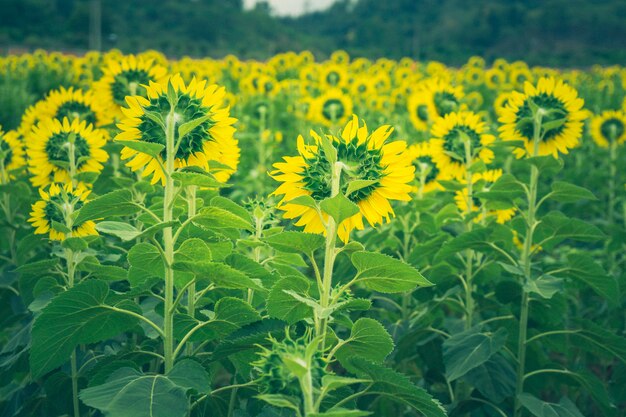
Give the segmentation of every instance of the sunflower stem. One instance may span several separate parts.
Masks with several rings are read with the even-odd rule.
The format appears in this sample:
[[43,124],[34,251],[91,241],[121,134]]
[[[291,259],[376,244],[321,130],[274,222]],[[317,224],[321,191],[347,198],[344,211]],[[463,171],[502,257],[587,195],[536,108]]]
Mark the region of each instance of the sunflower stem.
[[[467,197],[466,204],[465,223],[467,232],[471,232],[473,227],[473,221],[471,217],[473,210],[473,175],[470,168],[473,161],[472,155],[471,142],[469,138],[465,138],[464,142],[465,154],[465,174]],[[473,274],[473,264],[474,252],[471,248],[466,251],[466,262],[465,260],[466,269],[465,304],[466,315],[465,327],[466,331],[472,327],[474,308],[474,301],[472,296]]]
[[[173,318],[174,312],[172,308],[174,300],[174,270],[173,272],[174,250],[173,231],[171,226],[163,229],[163,242],[165,271],[164,316],[164,365],[166,374],[173,368],[174,353]],[[175,129],[176,125],[175,116],[175,106],[172,102],[169,114],[166,119],[166,144],[165,181],[163,207],[163,221],[167,223],[171,221],[173,216],[173,202],[175,195],[174,182],[172,176],[174,171],[175,151]]]
[[[616,187],[617,167],[616,163],[617,159],[617,147],[618,145],[615,137],[612,137],[609,146],[609,185],[608,183],[609,191],[607,213],[607,221],[609,230],[613,230],[615,217],[615,205]],[[607,251],[610,253],[609,260],[609,272],[612,273],[614,268],[616,251]]]
[[[520,261],[524,274],[524,280],[527,284],[532,278],[531,270],[532,262],[532,244],[534,232],[537,224],[536,217],[536,211],[537,193],[539,172],[537,166],[531,163],[530,179],[528,197],[528,208],[526,216],[526,233]],[[518,337],[518,348],[517,357],[518,361],[516,389],[514,403],[514,417],[520,417],[522,411],[521,407],[520,396],[524,391],[524,384],[525,362],[527,339],[527,330],[530,298],[527,290],[522,287],[522,296],[520,308],[520,317]],[[532,157],[537,156],[538,152],[539,143],[541,139],[542,113],[541,108],[535,115],[533,119],[533,150]]]
[[[191,185],[186,188],[188,209],[188,219],[192,218],[197,215],[196,196],[197,186]],[[187,308],[189,316],[193,318],[195,317],[195,306],[196,286],[195,281],[189,284],[187,291]],[[193,342],[189,342],[186,347],[187,353],[190,357],[193,353]]]
[[[336,254],[337,224],[333,218],[329,215],[327,223],[326,230],[325,248],[324,267],[322,281],[322,287],[320,293],[320,304],[325,310],[329,304],[331,294],[333,270]],[[331,198],[339,194],[340,190],[340,184],[342,165],[340,162],[335,162],[331,168]],[[320,319],[321,324],[320,328],[321,336],[321,343],[322,349],[324,348],[328,322],[324,317]]]

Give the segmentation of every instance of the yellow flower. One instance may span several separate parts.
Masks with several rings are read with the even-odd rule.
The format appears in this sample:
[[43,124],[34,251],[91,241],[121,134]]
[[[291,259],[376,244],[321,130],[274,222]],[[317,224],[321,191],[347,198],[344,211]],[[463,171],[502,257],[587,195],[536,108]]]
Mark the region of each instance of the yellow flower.
[[621,145],[626,141],[626,114],[621,111],[605,111],[594,117],[591,122],[591,136],[598,146],[606,148],[609,144],[614,142]]
[[[44,234],[48,233],[51,240],[63,241],[67,236],[65,232],[53,229],[53,221],[67,227],[68,221],[71,217],[72,213],[80,209],[86,200],[90,192],[83,184],[79,184],[74,190],[71,183],[65,183],[64,185],[53,183],[48,188],[46,192],[42,187],[39,191],[41,199],[32,205],[31,217],[27,220],[36,228],[34,234]],[[80,224],[72,224],[71,231],[71,237],[80,237],[92,235],[98,235],[93,221],[87,221]]]
[[[190,166],[196,166],[213,173],[217,181],[226,182],[238,166],[240,153],[238,142],[234,137],[236,119],[231,117],[227,107],[222,107],[225,92],[224,88],[213,85],[206,86],[206,81],[198,81],[194,78],[187,86],[178,73],[159,82],[150,82],[146,89],[147,98],[139,96],[127,97],[128,108],[122,108],[125,117],[118,126],[122,130],[114,139],[128,141],[138,141],[166,145],[165,131],[148,113],[165,120],[171,109],[167,96],[170,84],[178,98],[174,112],[175,126],[175,141],[179,140],[178,128],[185,123],[202,118],[204,120],[184,136],[177,149],[175,163],[175,168]],[[143,169],[142,176],[152,176],[151,183],[165,183],[165,177],[162,167],[165,155],[165,149],[156,159],[149,155],[125,146],[121,152],[121,160],[130,160],[127,164],[134,172]],[[218,166],[212,171],[210,165],[213,160]]]
[[125,104],[125,100],[126,96],[146,96],[145,85],[148,85],[150,81],[158,81],[165,77],[167,72],[166,68],[155,63],[150,59],[146,59],[130,55],[125,57],[110,59],[104,68],[102,77],[94,84],[93,89],[96,96],[107,109],[115,114],[118,119],[122,116],[121,109]]
[[[471,206],[473,212],[480,212],[474,219],[475,222],[480,222],[493,216],[498,224],[503,224],[512,219],[517,211],[514,207],[493,210],[487,210],[479,198],[473,197]],[[477,173],[472,176],[472,183],[477,183],[481,180],[483,184],[479,191],[488,191],[490,185],[494,183],[497,179],[501,177],[502,171],[500,168],[495,170],[488,170],[482,173]],[[466,213],[470,204],[469,200],[468,189],[465,188],[456,192],[454,198],[455,203],[460,212]]]
[[62,120],[67,117],[70,121],[76,119],[84,121],[97,127],[101,127],[111,124],[114,120],[102,101],[94,96],[93,92],[89,91],[85,92],[71,87],[68,89],[62,88],[50,92],[46,99],[44,100],[45,104],[42,109],[42,116],[39,118],[47,117]]
[[586,115],[582,108],[585,101],[577,97],[577,91],[562,81],[551,78],[541,78],[535,86],[527,82],[524,87],[524,93],[514,92],[508,100],[508,104],[498,121],[503,124],[499,129],[502,140],[510,140],[523,141],[525,147],[514,149],[516,156],[520,158],[527,154],[532,156],[534,152],[534,146],[533,107],[537,107],[543,113],[541,133],[539,140],[537,152],[537,156],[551,155],[557,158],[559,153],[567,154],[569,150],[578,144]]
[[[355,115],[352,120],[347,123],[340,136],[327,135],[337,149],[338,159],[343,165],[341,191],[345,193],[349,182],[355,180],[370,180],[376,182],[351,194],[347,197],[359,207],[360,212],[344,221],[338,226],[338,236],[346,243],[353,228],[361,231],[364,227],[363,217],[372,226],[389,221],[394,214],[389,200],[410,201],[411,184],[414,178],[414,169],[404,141],[386,142],[393,130],[390,126],[383,126],[370,133],[365,123],[361,124]],[[305,144],[303,136],[299,136],[297,142],[299,156],[282,158],[284,162],[275,163],[271,176],[282,184],[274,191],[272,195],[283,195],[277,207],[284,211],[284,217],[288,219],[298,219],[295,226],[304,226],[304,232],[325,233],[325,223],[327,219],[311,207],[291,203],[296,197],[309,196],[319,202],[331,196],[330,171],[331,167],[320,145],[321,139],[313,130],[311,133],[314,143],[310,145]]]
[[[469,112],[453,112],[436,120],[431,129],[431,149],[433,160],[447,171],[455,178],[460,180],[464,178],[467,164],[480,160],[488,165],[494,158],[494,153],[489,147],[495,140],[494,136],[487,133],[487,126],[476,113]],[[467,159],[468,150],[471,161]],[[470,148],[466,150],[466,141]]]
[[447,82],[437,78],[433,78],[422,82],[418,85],[416,90],[408,100],[408,110],[410,119],[416,129],[425,131],[429,129],[429,125],[436,119],[449,113],[458,111],[462,109],[461,100],[463,97],[463,89],[460,87],[456,87]]
[[421,142],[408,147],[407,151],[416,169],[417,186],[414,187],[413,191],[419,194],[426,193],[437,190],[444,190],[438,181],[441,180],[450,179],[450,175],[448,171],[439,166],[433,159],[432,146],[430,142]]
[[335,64],[327,64],[322,66],[321,70],[319,74],[319,82],[322,89],[339,88],[343,87],[347,82],[348,78],[348,74],[345,67],[343,65]]
[[106,143],[106,133],[100,129],[93,129],[92,125],[77,118],[70,121],[67,117],[61,121],[57,119],[44,119],[33,128],[27,147],[29,169],[32,175],[31,181],[34,186],[43,186],[55,182],[66,182],[71,180],[71,160],[72,153],[76,174],[87,172],[94,172],[99,173],[103,168],[103,164],[108,158],[107,152],[102,149]]
[[308,113],[310,119],[327,126],[341,125],[347,121],[353,109],[353,104],[351,98],[338,89],[331,89],[316,99],[312,102]]
[[23,147],[16,131],[11,131],[4,133],[0,126],[0,183],[5,183],[14,178],[12,171],[14,171],[25,166],[26,164]]

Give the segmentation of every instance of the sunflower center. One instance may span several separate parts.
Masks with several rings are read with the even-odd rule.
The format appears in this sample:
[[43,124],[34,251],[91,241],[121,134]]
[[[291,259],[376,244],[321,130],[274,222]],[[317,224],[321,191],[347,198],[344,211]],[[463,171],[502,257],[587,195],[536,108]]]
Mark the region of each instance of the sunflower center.
[[329,82],[327,83],[333,86],[337,85],[340,79],[340,77],[338,73],[334,71],[332,71],[328,73],[326,77],[326,81]]
[[61,168],[66,168],[66,164],[70,164],[70,148],[71,144],[69,138],[70,135],[74,135],[74,156],[77,170],[80,169],[87,161],[91,154],[88,142],[81,136],[73,132],[60,132],[52,135],[47,142],[45,148],[46,153],[50,162],[54,165]]
[[445,92],[436,92],[434,95],[434,103],[440,116],[443,116],[449,113],[456,111],[458,108],[458,101],[456,97],[452,93],[443,91]]
[[[356,140],[347,143],[343,142],[336,145],[338,161],[342,162],[347,168],[342,173],[342,185],[341,190],[344,194],[347,190],[348,183],[354,180],[368,180],[377,181],[383,177],[383,168],[380,163],[382,156],[379,149],[368,149],[366,143],[358,145]],[[319,152],[312,158],[307,160],[308,166],[305,170],[304,175],[305,189],[311,192],[314,199],[320,201],[331,196],[331,166],[321,148]],[[367,198],[377,187],[377,183],[372,185],[362,188],[350,194],[348,198],[355,203]]]
[[[210,129],[214,123],[210,120],[206,120],[198,125],[185,135],[176,153],[176,159],[182,159],[186,160],[189,156],[204,150],[204,142],[212,140]],[[179,98],[175,111],[175,121],[176,127],[193,120],[206,116],[209,111],[209,108],[204,107],[199,99],[190,96],[186,94],[182,94]],[[166,147],[166,136],[161,126],[156,122],[145,115],[145,114],[140,117],[141,122],[138,128],[141,133],[141,141],[160,144]],[[145,112],[152,112],[160,114],[164,120],[166,120],[171,108],[170,104],[166,96],[164,95],[157,98],[152,98],[149,105],[145,107]],[[178,142],[179,137],[178,128],[174,129],[175,134],[174,141]],[[161,153],[162,158],[167,159],[165,148]]]
[[622,121],[618,119],[612,118],[603,122],[600,129],[603,136],[610,141],[613,141],[621,137],[624,133],[625,127]]
[[416,114],[419,119],[425,122],[429,120],[428,114],[428,110],[427,106],[422,104],[417,106]]
[[[67,204],[67,201],[78,200],[74,204],[73,210],[77,211],[83,206],[83,202],[71,193],[67,193],[67,200],[64,199],[61,194],[50,196],[50,200],[46,202],[44,210],[46,220],[50,223],[55,222],[65,224],[65,214],[62,208]],[[74,225],[75,228],[78,225]]]
[[125,97],[136,95],[145,96],[145,89],[142,84],[147,85],[152,79],[146,70],[136,69],[122,72],[114,77],[114,81],[111,86],[111,90],[114,102],[121,106],[125,105]]
[[322,113],[325,119],[332,121],[341,119],[344,115],[345,111],[343,104],[340,99],[329,99],[324,102],[322,109]]
[[[516,125],[518,130],[523,136],[529,140],[533,140],[534,134],[534,127],[532,122],[532,110],[528,102],[530,99],[538,107],[545,110],[542,120],[542,125],[548,125],[557,120],[565,118],[568,113],[563,103],[557,98],[544,92],[533,97],[526,99],[524,103],[519,109],[516,120]],[[546,141],[553,138],[561,133],[566,128],[566,123],[562,123],[553,128],[544,129],[544,133],[543,140]]]
[[82,121],[85,121],[89,124],[97,124],[96,116],[92,109],[88,106],[83,103],[75,101],[67,101],[58,107],[55,117],[56,118],[62,121],[65,116],[70,120],[78,119]]
[[438,175],[440,171],[430,156],[422,156],[413,161],[413,163],[416,168],[416,172],[421,173],[427,171],[426,177],[425,178],[425,182],[428,183],[434,180]]
[[469,138],[470,144],[470,148],[472,152],[481,146],[480,135],[473,129],[464,125],[457,125],[448,132],[442,139],[444,140],[443,147],[445,150],[458,156],[465,161],[465,144],[466,138]]

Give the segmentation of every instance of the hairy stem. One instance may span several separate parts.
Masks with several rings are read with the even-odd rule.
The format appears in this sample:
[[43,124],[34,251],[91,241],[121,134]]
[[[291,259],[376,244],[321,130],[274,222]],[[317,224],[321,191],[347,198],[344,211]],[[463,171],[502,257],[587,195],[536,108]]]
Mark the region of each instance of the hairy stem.
[[[186,188],[187,193],[188,213],[188,220],[196,216],[197,209],[196,206],[196,195],[197,187],[193,185]],[[189,284],[187,291],[187,308],[189,316],[195,317],[196,287],[195,281]],[[193,343],[189,342],[186,349],[188,355],[192,355],[193,351]]]

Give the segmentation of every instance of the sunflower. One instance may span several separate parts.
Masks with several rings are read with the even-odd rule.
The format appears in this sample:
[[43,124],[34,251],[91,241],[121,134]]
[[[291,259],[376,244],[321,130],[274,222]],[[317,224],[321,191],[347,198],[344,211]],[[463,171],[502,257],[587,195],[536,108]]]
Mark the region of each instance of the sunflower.
[[506,91],[499,94],[494,101],[493,106],[495,112],[498,117],[501,117],[504,113],[507,107],[508,103],[514,92],[510,91]]
[[11,131],[4,133],[0,126],[0,183],[5,184],[14,177],[11,172],[26,166],[26,161],[24,156],[24,152],[22,144],[16,131]]
[[[51,240],[63,241],[68,236],[63,232],[55,229],[53,223],[58,223],[65,226],[71,218],[73,213],[80,209],[84,204],[90,192],[83,184],[78,184],[77,188],[73,188],[71,183],[60,184],[51,183],[46,192],[42,187],[39,191],[41,199],[32,205],[31,217],[27,220],[36,228],[34,234],[44,234],[48,233]],[[87,221],[80,224],[71,224],[71,237],[80,237],[92,235],[98,235],[93,221]]]
[[[489,147],[495,140],[494,136],[487,133],[487,127],[478,114],[471,112],[453,112],[436,120],[431,130],[431,150],[433,160],[440,166],[444,167],[455,178],[460,180],[464,177],[466,172],[465,168],[467,164],[480,160],[488,165],[494,158],[494,153]],[[466,141],[469,141],[469,149],[466,148]],[[470,160],[466,159],[468,149]]]
[[506,81],[506,73],[502,70],[494,67],[490,69],[485,72],[485,83],[487,87],[494,90],[498,90]]
[[[488,210],[479,198],[472,197],[472,211],[481,213],[473,219],[476,223],[491,217],[495,218],[496,222],[500,224],[504,224],[513,218],[516,212],[515,207],[493,210]],[[478,173],[472,176],[472,183],[478,183],[480,180],[483,184],[480,191],[488,191],[490,185],[494,183],[497,179],[501,177],[502,171],[500,168],[495,170],[488,170],[482,173]],[[465,188],[455,192],[454,200],[457,207],[462,213],[466,213],[469,205],[468,189]]]
[[103,164],[108,158],[107,152],[102,149],[106,142],[106,133],[100,129],[94,129],[91,124],[76,118],[70,121],[66,116],[62,121],[55,119],[44,119],[33,128],[29,143],[27,143],[27,152],[30,171],[33,176],[30,181],[36,186],[42,186],[55,182],[66,182],[71,180],[71,157],[72,151],[74,156],[75,174],[86,172],[100,172],[103,168]]
[[325,64],[321,69],[319,75],[319,82],[321,87],[325,90],[331,88],[340,88],[344,86],[347,82],[348,78],[348,74],[345,66],[337,64]]
[[309,118],[312,120],[327,126],[331,126],[344,124],[348,120],[349,116],[352,112],[353,107],[353,103],[350,97],[342,92],[340,89],[331,89],[313,101],[309,109]]
[[84,121],[97,127],[101,127],[111,124],[113,120],[110,113],[104,105],[102,101],[94,95],[92,91],[85,92],[79,89],[61,87],[60,89],[51,91],[44,101],[45,103],[42,110],[42,114],[53,119],[63,120],[64,117],[70,120],[76,119]]
[[508,103],[498,121],[503,124],[499,129],[502,140],[512,140],[523,141],[525,147],[514,149],[516,156],[520,158],[527,154],[534,156],[534,138],[533,107],[542,112],[542,124],[537,151],[537,156],[552,155],[557,159],[559,152],[567,154],[569,150],[578,144],[582,132],[583,124],[586,114],[583,109],[584,101],[577,96],[577,91],[568,85],[553,78],[540,78],[536,87],[527,82],[524,87],[524,94],[515,91],[509,99]]
[[605,111],[594,117],[591,122],[591,134],[592,138],[597,145],[601,147],[607,148],[610,144],[614,143],[622,145],[626,140],[626,114],[621,111]]
[[110,59],[107,63],[102,76],[99,81],[94,84],[93,89],[97,98],[102,102],[103,106],[113,112],[118,119],[122,117],[121,109],[125,104],[125,96],[146,96],[146,91],[144,86],[149,84],[150,81],[158,81],[166,76],[167,70],[165,67],[155,64],[153,60],[130,55],[125,57]]
[[420,83],[408,101],[408,109],[410,119],[417,130],[428,130],[430,124],[436,119],[449,113],[461,110],[462,106],[460,101],[463,97],[463,91],[462,87],[456,87],[449,83],[438,78],[431,78]]
[[[386,142],[393,129],[389,126],[383,126],[370,133],[365,123],[361,123],[355,115],[344,128],[340,137],[327,135],[337,149],[338,161],[343,164],[341,190],[345,194],[349,182],[353,180],[370,180],[375,182],[348,195],[349,199],[359,207],[360,212],[340,223],[338,233],[341,240],[347,242],[352,229],[362,230],[364,227],[363,216],[371,226],[388,221],[394,213],[389,201],[394,200],[409,201],[415,169],[406,150],[407,145],[404,141]],[[310,196],[318,202],[331,196],[330,174],[331,166],[320,145],[321,138],[312,130],[310,134],[314,141],[311,145],[305,144],[302,136],[298,136],[297,145],[300,156],[284,157],[282,162],[274,164],[275,169],[271,174],[272,178],[282,183],[272,194],[284,196],[278,204],[278,208],[284,211],[284,217],[288,219],[299,218],[295,226],[304,226],[304,232],[325,233],[324,224],[327,218],[321,218],[316,210],[310,207],[291,203],[293,199],[303,196]]]
[[449,179],[450,177],[447,171],[442,169],[433,159],[431,146],[431,142],[421,142],[408,147],[407,151],[416,169],[417,185],[413,191],[419,194],[426,193],[437,190],[444,190],[438,181],[441,180]]
[[[174,111],[175,125],[180,126],[193,120],[203,119],[203,121],[184,136],[176,151],[175,168],[190,166],[196,166],[209,171],[212,160],[220,166],[213,172],[217,181],[226,182],[236,169],[239,162],[240,150],[234,135],[235,129],[232,125],[237,121],[229,115],[229,108],[221,106],[225,95],[225,89],[216,85],[206,86],[206,81],[198,81],[194,79],[186,86],[181,76],[177,74],[157,82],[150,82],[146,89],[147,97],[135,96],[126,98],[129,108],[121,108],[126,117],[118,126],[122,131],[116,136],[116,140],[139,141],[166,145],[166,135],[162,126],[146,113],[156,114],[164,120],[168,117],[171,107],[168,97],[168,86],[175,92],[177,100]],[[153,184],[159,181],[165,185],[165,175],[162,168],[164,162],[167,157],[165,148],[158,157],[158,160],[147,154],[126,147],[121,150],[121,159],[130,161],[126,164],[134,171],[143,170],[142,175],[147,177],[151,175]],[[178,129],[175,129],[175,141],[178,141]]]

